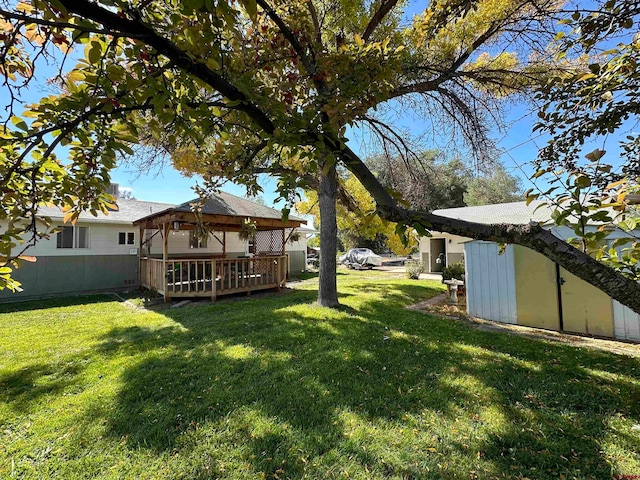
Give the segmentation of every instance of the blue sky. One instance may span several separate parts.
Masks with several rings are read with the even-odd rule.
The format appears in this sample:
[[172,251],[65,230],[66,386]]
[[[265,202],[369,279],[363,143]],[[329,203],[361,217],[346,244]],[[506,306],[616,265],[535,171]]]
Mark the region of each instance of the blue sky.
[[[522,178],[525,189],[532,186],[525,177],[531,175],[534,170],[527,164],[537,156],[538,146],[544,145],[544,138],[532,140],[531,130],[536,118],[535,113],[526,115],[529,106],[518,104],[508,110],[505,120],[510,126],[507,132],[493,132],[493,138],[498,141],[499,148],[506,151],[500,158],[509,172]],[[197,179],[184,177],[168,164],[161,168],[147,175],[141,175],[130,166],[124,166],[112,171],[112,179],[122,187],[130,187],[135,197],[142,200],[172,203],[179,203],[192,199],[195,195],[192,188]],[[262,175],[261,184],[264,191],[263,196],[266,204],[271,206],[277,196],[276,189],[276,180]],[[412,134],[419,135],[431,127],[425,122],[411,120],[409,128]],[[246,195],[244,187],[227,183],[222,189],[230,193],[240,196]],[[350,146],[358,153],[362,153],[360,134],[352,132]]]

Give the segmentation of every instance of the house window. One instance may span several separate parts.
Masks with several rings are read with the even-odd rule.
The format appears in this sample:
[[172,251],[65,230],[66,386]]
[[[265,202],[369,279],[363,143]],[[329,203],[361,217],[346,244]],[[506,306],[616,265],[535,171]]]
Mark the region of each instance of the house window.
[[89,227],[63,226],[60,232],[57,233],[57,248],[89,248]]
[[194,231],[190,231],[189,234],[189,247],[192,248],[207,248],[207,237],[203,238],[197,238]]
[[135,237],[133,232],[119,232],[118,239],[118,244],[121,245],[134,245],[135,241]]

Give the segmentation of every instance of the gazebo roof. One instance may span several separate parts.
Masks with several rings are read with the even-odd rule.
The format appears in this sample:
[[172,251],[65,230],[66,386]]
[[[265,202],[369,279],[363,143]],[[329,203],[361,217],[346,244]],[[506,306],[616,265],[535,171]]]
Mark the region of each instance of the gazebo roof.
[[[257,203],[225,192],[219,192],[206,199],[203,203],[201,213],[203,222],[214,227],[220,227],[230,231],[238,229],[247,217],[255,220],[258,230],[290,228],[297,228],[306,221],[300,217],[289,216],[287,221],[282,221],[282,213],[278,210]],[[176,206],[170,207],[134,221],[134,225],[150,228],[156,228],[165,223],[177,222],[194,223],[196,219],[192,206],[198,203],[201,199],[195,199]]]

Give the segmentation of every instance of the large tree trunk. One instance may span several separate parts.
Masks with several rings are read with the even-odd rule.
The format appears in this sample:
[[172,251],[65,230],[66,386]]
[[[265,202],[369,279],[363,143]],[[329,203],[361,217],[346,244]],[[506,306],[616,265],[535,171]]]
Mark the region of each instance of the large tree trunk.
[[318,302],[321,306],[336,307],[338,303],[336,271],[337,265],[336,259],[337,251],[337,230],[336,205],[338,190],[338,181],[335,163],[321,165],[319,174],[320,178],[318,196],[320,216],[320,261]]

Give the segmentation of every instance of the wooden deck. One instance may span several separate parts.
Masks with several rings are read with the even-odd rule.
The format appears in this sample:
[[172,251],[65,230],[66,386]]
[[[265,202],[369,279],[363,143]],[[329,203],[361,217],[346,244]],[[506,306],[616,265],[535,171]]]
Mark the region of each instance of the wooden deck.
[[255,291],[282,287],[286,283],[288,259],[286,255],[273,255],[245,258],[222,259],[218,258],[202,259],[170,259],[166,260],[151,258],[140,258],[141,286],[153,290],[164,296],[167,301],[174,297],[209,297],[214,300],[221,295]]

